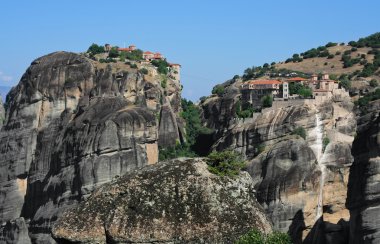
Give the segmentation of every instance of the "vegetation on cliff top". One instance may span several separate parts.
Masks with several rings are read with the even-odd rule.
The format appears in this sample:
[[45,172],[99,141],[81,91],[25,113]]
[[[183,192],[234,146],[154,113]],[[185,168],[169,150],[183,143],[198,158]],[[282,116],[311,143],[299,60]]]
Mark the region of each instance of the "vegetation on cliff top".
[[255,229],[254,229],[239,238],[235,243],[236,244],[292,244],[291,239],[289,235],[285,233],[278,232],[274,232],[270,234],[266,235],[262,233]]
[[207,162],[209,171],[212,173],[220,176],[235,177],[239,174],[240,170],[245,166],[245,163],[237,153],[233,151],[227,150],[220,152],[213,151],[207,158]]
[[304,128],[300,126],[301,127],[298,127],[294,130],[291,132],[291,134],[300,136],[301,137],[304,139],[306,139],[307,134],[305,129]]
[[347,46],[342,42],[339,46],[338,43],[330,42],[325,45],[310,49],[304,52],[294,54],[284,62],[277,63],[273,62],[270,64],[266,63],[261,66],[254,66],[245,70],[242,77],[244,81],[252,79],[256,79],[264,76],[277,77],[286,77],[291,74],[305,78],[313,73],[320,73],[323,71],[340,75],[345,74],[350,79],[357,77],[373,77],[377,79],[380,75],[380,32],[361,39],[357,41],[350,41]]
[[195,144],[198,136],[202,134],[209,134],[213,132],[212,130],[203,126],[201,122],[200,114],[200,110],[191,100],[182,99],[181,101],[182,111],[180,115],[186,122],[186,142],[182,143],[182,144],[178,142],[176,146],[171,148],[160,149],[159,154],[159,159],[162,160],[170,159],[180,157],[194,157],[198,154],[194,151],[193,147]]

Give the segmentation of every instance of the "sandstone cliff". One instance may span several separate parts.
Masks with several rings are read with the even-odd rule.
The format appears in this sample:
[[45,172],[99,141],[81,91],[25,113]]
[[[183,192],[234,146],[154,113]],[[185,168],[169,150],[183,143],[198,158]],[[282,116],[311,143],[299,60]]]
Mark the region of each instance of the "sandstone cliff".
[[380,241],[380,178],[380,162],[379,137],[380,133],[379,129],[380,121],[379,113],[380,109],[380,101],[378,100],[371,103],[367,112],[361,115],[358,119],[358,126],[357,135],[353,144],[352,152],[355,159],[350,171],[348,190],[347,207],[350,211],[351,218],[350,221],[350,243],[379,243]]
[[[4,223],[8,222],[10,226],[27,226],[33,241],[44,240],[40,233],[46,233],[49,240],[50,226],[67,206],[74,206],[85,198],[97,187],[114,178],[138,167],[156,163],[158,159],[158,146],[164,147],[173,145],[180,140],[183,127],[179,114],[180,110],[180,93],[181,85],[176,81],[158,74],[154,67],[147,66],[148,74],[144,74],[124,63],[102,64],[77,54],[65,52],[56,52],[35,60],[22,77],[19,84],[11,90],[7,98],[7,109],[4,124],[0,133],[0,220]],[[0,237],[7,240],[9,228],[0,227]],[[162,78],[167,80],[167,87],[161,87]]]
[[243,172],[235,179],[213,175],[208,171],[206,163],[201,159],[178,159],[165,162],[126,174],[115,181],[99,188],[85,201],[76,208],[66,211],[53,228],[53,235],[60,242],[68,241],[78,243],[212,243],[232,243],[240,235],[255,227],[265,233],[271,232],[271,226],[262,209],[255,199],[251,178],[247,173]]
[[[287,102],[274,102],[273,107],[265,109],[260,113],[254,113],[252,118],[240,119],[236,116],[236,104],[240,99],[240,81],[231,80],[223,84],[226,92],[221,96],[212,95],[200,104],[203,110],[203,121],[205,125],[215,129],[214,142],[211,149],[222,150],[228,148],[240,152],[250,162],[247,168],[255,183],[258,200],[263,206],[274,225],[275,229],[291,233],[294,243],[300,243],[309,233],[319,218],[334,225],[334,232],[340,232],[345,236],[345,230],[339,223],[349,220],[349,213],[345,206],[349,168],[353,160],[350,151],[356,128],[356,122],[353,110],[353,106],[348,95],[334,97],[330,100],[321,103],[313,100],[295,100]],[[333,243],[337,240],[332,235],[329,229],[325,229],[325,243]],[[306,131],[306,139],[291,134],[300,126]],[[329,138],[329,143],[322,153],[322,138]],[[323,205],[318,208],[320,196],[322,190],[323,196]],[[323,189],[321,189],[322,170],[323,166]]]

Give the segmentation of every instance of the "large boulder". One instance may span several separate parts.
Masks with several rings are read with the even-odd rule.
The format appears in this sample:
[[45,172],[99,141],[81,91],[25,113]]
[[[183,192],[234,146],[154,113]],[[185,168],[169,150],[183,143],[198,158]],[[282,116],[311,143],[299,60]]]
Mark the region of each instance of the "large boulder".
[[236,178],[219,177],[210,173],[204,160],[197,157],[197,159],[177,159],[146,167],[141,170],[128,173],[115,181],[102,186],[97,190],[84,202],[77,207],[66,211],[58,220],[53,229],[53,236],[60,243],[72,242],[79,243],[193,243],[232,243],[240,235],[254,228],[266,233],[271,232],[271,225],[260,206],[255,199],[251,177],[247,173],[243,172]]

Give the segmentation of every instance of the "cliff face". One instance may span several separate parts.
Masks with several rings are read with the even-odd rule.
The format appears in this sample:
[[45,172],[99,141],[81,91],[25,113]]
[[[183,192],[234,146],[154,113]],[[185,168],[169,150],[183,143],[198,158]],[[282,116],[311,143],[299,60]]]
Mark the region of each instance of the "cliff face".
[[76,208],[66,211],[53,228],[53,235],[60,242],[68,241],[77,243],[220,243],[232,243],[240,235],[254,228],[266,233],[271,232],[271,226],[264,213],[254,196],[251,178],[246,172],[242,172],[238,178],[232,179],[225,177],[219,177],[210,173],[207,168],[207,164],[201,159],[178,159],[146,167],[141,170],[129,173],[112,182],[101,187]]
[[[157,74],[153,67],[148,67],[149,73],[145,75],[125,64],[117,63],[109,65],[96,62],[74,53],[58,52],[40,58],[34,61],[23,76],[20,82],[8,95],[6,116],[0,135],[0,221],[5,222],[17,219],[18,223],[27,219],[30,236],[38,240],[40,233],[49,233],[52,224],[64,209],[84,199],[97,187],[135,168],[156,163],[158,159],[158,146],[164,147],[174,145],[180,138],[182,131],[182,122],[179,117],[180,107],[180,83]],[[160,84],[163,78],[167,79],[167,88],[162,88]],[[6,228],[1,228],[2,237],[8,235]],[[166,112],[172,116],[158,116]]]
[[347,207],[350,211],[351,218],[350,221],[350,243],[380,243],[380,224],[379,220],[380,212],[380,155],[379,140],[380,132],[379,128],[380,122],[379,112],[380,108],[380,101],[378,100],[371,103],[367,113],[360,116],[358,120],[358,128],[357,135],[353,144],[352,151],[355,159],[350,171],[348,190]]
[[[348,94],[335,96],[329,101],[319,102],[312,99],[283,102],[274,102],[272,108],[265,109],[260,113],[254,113],[253,117],[244,119],[236,118],[235,111],[236,104],[241,95],[239,91],[240,81],[226,83],[225,94],[220,97],[214,95],[201,103],[204,124],[216,129],[215,140],[212,149],[221,150],[229,148],[242,153],[249,162],[247,169],[254,181],[258,200],[263,206],[274,225],[275,229],[291,233],[294,243],[299,243],[308,236],[316,234],[312,231],[317,219],[323,219],[325,223],[332,223],[333,230],[326,227],[323,234],[325,239],[318,243],[339,243],[331,233],[340,231],[345,236],[345,230],[340,223],[349,220],[349,213],[345,206],[349,168],[353,160],[351,154],[351,146],[356,128],[356,121]],[[306,140],[292,133],[300,126],[306,131]],[[329,142],[324,150],[323,145],[323,138],[328,138]],[[322,174],[324,183],[321,188]],[[316,244],[319,239],[311,242]],[[316,235],[322,235],[320,230]],[[323,203],[319,203],[321,198]]]

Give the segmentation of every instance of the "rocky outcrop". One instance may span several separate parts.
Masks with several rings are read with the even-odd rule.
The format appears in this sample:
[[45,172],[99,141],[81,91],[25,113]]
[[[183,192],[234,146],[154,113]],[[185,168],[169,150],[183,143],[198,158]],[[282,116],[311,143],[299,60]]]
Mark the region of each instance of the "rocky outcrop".
[[357,135],[353,144],[352,151],[354,157],[354,161],[350,169],[350,172],[348,188],[347,207],[350,211],[350,243],[380,243],[380,224],[379,220],[380,212],[380,159],[379,138],[380,132],[379,128],[380,122],[379,112],[380,106],[380,101],[378,100],[371,103],[366,113],[361,115],[358,120],[358,126]]
[[[293,138],[289,137],[271,147],[250,162],[247,169],[257,185],[256,187],[258,200],[266,210],[268,216],[273,222],[275,229],[285,232],[289,231],[289,226],[293,224],[293,228],[297,229],[301,232],[305,229],[306,225],[310,226],[314,224],[318,194],[318,184],[317,184],[320,174],[316,162],[316,158],[313,152],[308,146],[305,140],[295,137]],[[299,218],[295,218],[297,212],[302,213],[304,222],[299,221]]]
[[[232,149],[240,153],[250,162],[247,169],[254,180],[258,198],[273,223],[275,229],[290,233],[294,243],[300,243],[311,231],[317,235],[327,235],[324,239],[333,242],[337,239],[327,237],[330,233],[325,224],[331,225],[335,236],[338,229],[343,233],[347,229],[339,227],[349,219],[349,213],[345,205],[349,171],[349,167],[353,160],[351,153],[351,146],[356,130],[356,120],[353,111],[353,104],[345,91],[340,91],[339,96],[333,96],[328,102],[321,102],[313,99],[281,101],[274,101],[272,108],[263,109],[260,113],[254,113],[252,117],[243,119],[237,117],[235,109],[237,102],[240,98],[240,81],[225,83],[225,94],[218,96],[214,95],[201,102],[203,122],[206,126],[215,128],[214,143],[211,148],[217,150]],[[318,202],[321,194],[323,195],[321,228],[317,231],[313,228],[317,220]],[[306,140],[293,135],[294,131],[301,126],[306,131]],[[328,138],[329,143],[323,152],[322,138]],[[322,178],[321,167],[325,168],[323,176],[324,182],[322,190],[320,182]]]
[[77,207],[66,211],[53,227],[53,235],[59,243],[67,241],[78,243],[181,243],[232,243],[238,236],[255,227],[266,234],[271,231],[271,226],[262,209],[255,199],[251,177],[246,173],[242,172],[238,178],[219,177],[210,173],[205,162],[199,159],[178,159],[146,167],[141,170],[129,173],[95,191],[88,199]]
[[[179,140],[182,123],[179,117],[180,107],[180,95],[172,95],[173,91],[180,92],[180,85],[177,81],[167,78],[167,88],[160,87],[162,76],[157,75],[154,67],[146,66],[149,72],[145,75],[123,63],[106,64],[96,62],[76,53],[56,52],[35,60],[23,75],[19,84],[11,90],[7,97],[7,108],[5,120],[0,135],[0,220],[4,223],[21,217],[25,218],[32,241],[37,242],[48,239],[51,226],[65,208],[75,205],[86,198],[94,189],[118,176],[139,167],[157,162],[158,156],[159,139],[165,136],[165,146],[175,145]],[[159,116],[163,109],[163,104],[166,104],[165,110],[172,114],[171,120]],[[9,228],[0,227],[0,233],[9,237]],[[165,128],[173,128],[177,133],[168,134]],[[44,232],[48,236],[40,236]]]

